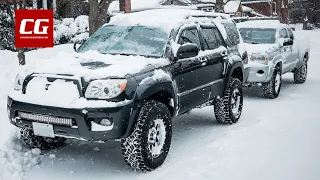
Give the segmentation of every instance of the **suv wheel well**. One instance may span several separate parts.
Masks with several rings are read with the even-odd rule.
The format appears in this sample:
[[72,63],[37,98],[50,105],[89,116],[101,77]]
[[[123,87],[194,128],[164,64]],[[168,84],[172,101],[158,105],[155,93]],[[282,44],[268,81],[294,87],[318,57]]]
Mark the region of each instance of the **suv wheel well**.
[[242,83],[243,81],[243,73],[240,67],[239,67],[235,69],[232,73],[231,77],[239,79]]
[[171,99],[173,98],[170,93],[169,93],[165,91],[161,91],[156,93],[155,93],[151,95],[151,96],[146,99],[151,100],[153,100],[164,103],[167,107],[169,110],[172,116],[174,112],[174,107],[171,105],[170,104]]
[[308,61],[309,57],[308,52],[304,55],[304,59],[305,57]]
[[276,65],[277,68],[278,66],[281,72],[282,70],[282,63],[280,62],[279,61]]

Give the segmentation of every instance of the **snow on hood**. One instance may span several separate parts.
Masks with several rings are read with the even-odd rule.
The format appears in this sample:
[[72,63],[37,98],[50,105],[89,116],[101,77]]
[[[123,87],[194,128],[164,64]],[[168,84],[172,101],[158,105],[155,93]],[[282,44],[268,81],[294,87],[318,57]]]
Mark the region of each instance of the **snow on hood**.
[[264,55],[268,54],[278,48],[279,48],[279,45],[277,44],[245,44],[246,49],[248,54],[260,54]]
[[27,66],[24,70],[24,73],[29,74],[35,73],[67,75],[72,75],[78,77],[82,77],[88,81],[94,79],[106,78],[111,77],[115,77],[122,78],[130,74],[134,74],[139,72],[148,66],[160,67],[169,64],[169,60],[161,58],[149,58],[141,56],[135,56],[113,55],[108,54],[104,55],[96,51],[88,51],[84,53],[59,53],[56,57],[49,59],[41,61],[40,63]]

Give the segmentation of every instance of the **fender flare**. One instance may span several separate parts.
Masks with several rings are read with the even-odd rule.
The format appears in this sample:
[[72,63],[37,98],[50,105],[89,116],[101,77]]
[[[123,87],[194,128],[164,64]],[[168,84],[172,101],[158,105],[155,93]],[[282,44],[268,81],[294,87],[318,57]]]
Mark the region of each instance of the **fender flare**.
[[169,93],[174,100],[174,106],[173,108],[175,112],[176,108],[177,105],[176,102],[176,97],[174,92],[175,92],[173,87],[172,82],[165,81],[163,82],[155,81],[155,82],[148,84],[144,84],[137,87],[136,92],[134,96],[134,105],[133,105],[128,124],[127,129],[125,133],[121,138],[126,138],[130,135],[134,128],[135,122],[143,105],[147,100],[148,98],[154,94],[158,93],[162,91]]
[[242,72],[242,84],[243,84],[245,80],[244,77],[245,77],[244,72],[244,67],[242,62],[235,62],[231,67],[226,76],[227,78],[226,87],[225,87],[226,89],[231,79],[231,77],[234,71],[238,68],[240,68]]

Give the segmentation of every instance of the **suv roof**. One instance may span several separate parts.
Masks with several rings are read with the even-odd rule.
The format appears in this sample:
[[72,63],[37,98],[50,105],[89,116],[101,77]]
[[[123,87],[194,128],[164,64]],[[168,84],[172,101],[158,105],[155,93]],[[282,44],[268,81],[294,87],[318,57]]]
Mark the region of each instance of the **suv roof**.
[[[215,18],[219,17],[226,20],[227,20],[229,16],[219,13],[206,12],[198,10],[182,9],[153,9],[151,10],[146,10],[138,12],[117,15],[111,18],[110,22],[107,24],[116,25],[133,26],[137,25],[153,27],[158,27],[163,29],[169,32],[173,29],[177,28],[181,25],[196,21],[190,19],[191,16],[195,18],[199,17],[210,18]],[[205,21],[204,19],[200,21]]]
[[280,23],[280,21],[278,20],[253,20],[251,21],[247,21],[239,23],[237,25],[238,28],[272,28],[276,29],[286,27],[288,27],[288,25]]

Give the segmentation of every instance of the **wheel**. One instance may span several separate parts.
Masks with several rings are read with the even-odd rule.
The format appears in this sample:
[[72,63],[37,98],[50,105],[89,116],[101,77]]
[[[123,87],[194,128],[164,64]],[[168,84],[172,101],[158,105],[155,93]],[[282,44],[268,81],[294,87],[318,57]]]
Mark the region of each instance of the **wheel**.
[[241,115],[243,106],[243,100],[242,85],[240,80],[232,77],[228,85],[223,98],[217,102],[214,106],[214,110],[217,121],[222,124],[231,124],[236,123],[239,119]]
[[127,138],[122,140],[121,143],[122,152],[125,162],[130,166],[136,169],[144,171],[150,171],[162,165],[168,154],[171,144],[172,132],[171,115],[167,107],[163,103],[155,101],[149,101],[145,103],[141,109],[137,118],[135,126],[131,135]]
[[66,139],[61,137],[57,137],[53,138],[43,137],[34,135],[34,133],[32,129],[28,128],[21,128],[20,131],[20,135],[23,141],[31,148],[38,148],[44,150],[46,150],[59,147],[62,146]]
[[301,84],[305,82],[307,78],[307,60],[305,57],[304,60],[302,64],[297,68],[294,71],[294,82],[298,84]]
[[276,66],[272,75],[271,80],[271,81],[267,83],[263,83],[263,87],[264,95],[266,98],[274,99],[278,97],[280,93],[282,81],[282,77],[281,72],[279,66]]

